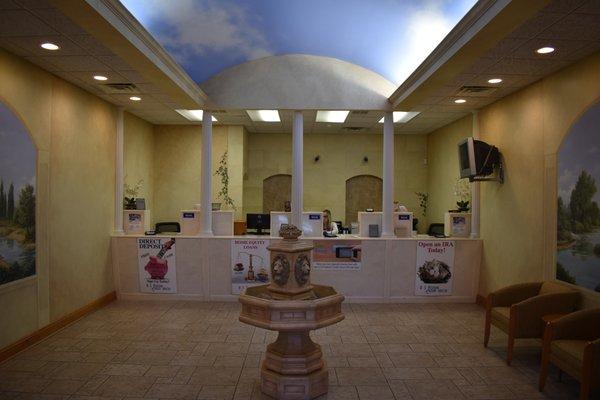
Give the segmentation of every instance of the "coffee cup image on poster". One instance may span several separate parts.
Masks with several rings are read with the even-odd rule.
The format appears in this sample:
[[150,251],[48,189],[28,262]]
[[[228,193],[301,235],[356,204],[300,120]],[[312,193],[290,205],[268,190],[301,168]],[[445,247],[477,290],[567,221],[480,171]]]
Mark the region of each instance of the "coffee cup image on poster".
[[138,269],[140,285],[140,291],[146,293],[177,293],[176,265],[175,238],[138,238]]
[[455,241],[419,241],[417,246],[415,295],[422,296],[446,296],[452,294],[452,285],[454,261],[454,255]]
[[269,252],[267,248],[269,244],[269,240],[260,240],[251,239],[247,240],[236,240],[232,241],[231,254],[231,272],[232,294],[241,294],[247,287],[266,284],[270,282]]

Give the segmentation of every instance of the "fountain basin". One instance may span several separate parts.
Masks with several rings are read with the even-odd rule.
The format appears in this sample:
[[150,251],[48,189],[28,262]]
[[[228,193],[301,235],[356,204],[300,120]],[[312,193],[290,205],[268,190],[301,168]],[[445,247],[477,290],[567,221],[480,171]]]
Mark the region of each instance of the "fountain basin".
[[279,300],[271,299],[267,285],[256,286],[247,288],[245,292],[239,296],[239,300],[242,304],[242,310],[239,317],[240,321],[260,328],[278,331],[302,331],[319,329],[336,323],[344,319],[341,309],[341,304],[345,297],[337,292],[330,286],[312,284],[312,299],[300,300]]

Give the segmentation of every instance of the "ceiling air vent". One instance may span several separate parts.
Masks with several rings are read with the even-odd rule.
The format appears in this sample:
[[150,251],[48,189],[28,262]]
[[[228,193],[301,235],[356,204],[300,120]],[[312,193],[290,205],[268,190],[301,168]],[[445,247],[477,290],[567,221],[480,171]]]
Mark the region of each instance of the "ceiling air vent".
[[351,127],[346,127],[342,128],[345,130],[352,131],[359,131],[364,129],[364,127],[355,127],[349,126]]
[[227,112],[227,110],[212,110],[212,113],[215,114],[226,114]]
[[483,97],[489,95],[496,91],[497,89],[496,87],[482,86],[462,86],[456,94],[456,96],[473,96],[478,97],[476,96]]
[[356,115],[364,115],[368,114],[369,111],[365,110],[354,110],[356,111],[351,111],[351,114]]
[[137,87],[132,83],[110,83],[101,85],[106,93],[112,94],[129,93],[137,93],[138,91]]

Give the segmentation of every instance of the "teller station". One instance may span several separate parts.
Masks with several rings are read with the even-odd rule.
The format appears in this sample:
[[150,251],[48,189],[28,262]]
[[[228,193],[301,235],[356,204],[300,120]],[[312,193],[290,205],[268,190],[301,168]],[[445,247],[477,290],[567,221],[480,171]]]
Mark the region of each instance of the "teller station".
[[[124,233],[112,236],[112,258],[118,297],[124,298],[184,298],[206,300],[235,300],[246,287],[270,282],[269,245],[281,240],[278,230],[286,224],[294,224],[302,230],[301,240],[311,242],[313,246],[312,278],[316,281],[335,286],[351,302],[474,302],[477,295],[483,243],[472,230],[473,219],[477,219],[468,206],[472,188],[469,180],[479,176],[498,175],[497,148],[467,137],[452,152],[455,159],[454,198],[440,200],[428,197],[426,138],[396,135],[395,185],[391,194],[385,188],[381,159],[382,139],[380,135],[355,136],[347,146],[359,151],[331,144],[331,139],[317,135],[305,135],[303,146],[328,155],[305,155],[303,170],[304,181],[300,189],[303,201],[303,211],[293,208],[294,188],[289,134],[250,133],[240,130],[246,147],[238,151],[243,162],[237,165],[228,164],[228,190],[224,191],[219,182],[213,183],[213,195],[208,212],[203,212],[202,197],[167,182],[166,186],[172,191],[168,198],[155,192],[150,200],[137,198],[144,208],[123,210]],[[231,158],[232,149],[221,143],[222,148],[212,150],[215,156],[228,152]],[[204,228],[207,216],[210,220],[210,232]],[[152,204],[157,212],[145,209],[146,203]]]

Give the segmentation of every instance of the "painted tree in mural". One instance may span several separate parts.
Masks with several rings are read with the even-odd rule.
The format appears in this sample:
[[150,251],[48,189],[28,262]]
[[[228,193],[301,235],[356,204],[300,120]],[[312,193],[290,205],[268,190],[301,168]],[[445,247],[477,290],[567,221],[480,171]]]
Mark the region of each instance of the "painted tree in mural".
[[13,183],[11,183],[9,189],[7,197],[7,212],[6,216],[8,220],[13,221],[14,219],[15,208],[14,197],[14,187]]
[[16,213],[15,220],[25,231],[27,240],[35,240],[35,194],[33,186],[27,184],[21,191],[19,198],[19,204]]
[[6,208],[7,202],[5,193],[4,188],[4,183],[2,179],[0,182],[0,219],[2,219],[6,218]]
[[569,206],[572,222],[572,230],[577,233],[582,233],[589,232],[595,227],[600,225],[600,210],[597,203],[592,200],[597,190],[594,178],[586,171],[582,171],[572,192],[571,193]]

